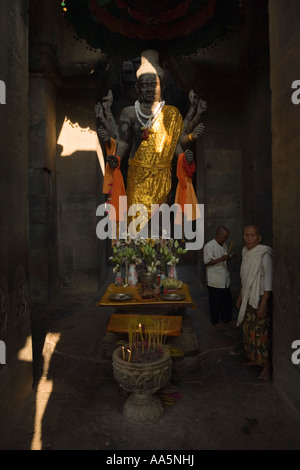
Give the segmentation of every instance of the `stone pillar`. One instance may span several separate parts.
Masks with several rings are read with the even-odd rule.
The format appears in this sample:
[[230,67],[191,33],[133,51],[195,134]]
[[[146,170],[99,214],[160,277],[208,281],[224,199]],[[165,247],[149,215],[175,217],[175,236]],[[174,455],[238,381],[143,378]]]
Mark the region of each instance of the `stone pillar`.
[[96,90],[87,90],[79,86],[73,89],[62,88],[58,97],[57,116],[57,150],[56,154],[57,180],[58,228],[60,246],[59,253],[59,265],[60,285],[61,289],[67,292],[97,292],[102,285],[106,275],[106,264],[105,260],[106,240],[98,240],[96,233],[96,226],[100,219],[96,217],[96,210],[98,205],[104,202],[104,196],[102,192],[102,173],[96,149],[97,140],[94,111]]
[[273,211],[274,253],[275,270],[274,275],[274,310],[273,355],[274,379],[278,389],[295,411],[300,414],[300,366],[292,363],[291,356],[293,351],[291,347],[293,340],[300,340],[300,253],[299,249],[300,229],[298,197],[300,174],[299,154],[300,150],[300,135],[299,131],[300,105],[293,104],[291,98],[293,91],[291,87],[294,80],[300,80],[300,32],[298,22],[300,15],[300,4],[298,0],[270,0],[269,5],[272,106],[271,110],[272,118]]
[[[59,71],[57,54],[60,37],[60,20],[61,6],[55,2],[47,0],[40,2],[36,0],[30,0],[29,5],[29,143],[29,198],[30,220],[30,279],[31,297],[34,304],[45,304],[56,293],[59,284],[58,253],[56,179],[56,106],[57,89],[60,84],[61,76]],[[40,21],[47,16],[48,21]]]
[[[240,101],[237,97],[237,87],[232,76],[223,74],[221,78],[218,74],[210,81],[211,85],[202,91],[203,95],[207,101],[209,108],[204,118],[206,129],[204,134],[197,144],[197,181],[202,201],[205,205],[205,216],[204,227],[205,243],[215,237],[216,229],[221,225],[227,226],[230,232],[229,243],[234,242],[233,252],[240,254],[241,250],[242,208],[242,156],[240,135],[241,131],[241,116]],[[234,288],[239,285],[239,268],[240,258],[238,257],[230,263],[231,285]],[[199,257],[202,268],[200,279],[204,285],[206,284],[203,260],[203,250],[200,250]]]
[[243,227],[248,224],[255,224],[259,226],[263,237],[263,243],[272,245],[272,171],[270,107],[271,103],[270,80],[268,21],[268,0],[254,0],[245,4],[245,26],[243,31],[245,44],[248,46],[243,59],[243,72],[241,76],[241,84],[243,111],[242,130],[243,142],[242,146],[243,152],[242,168],[243,180]]
[[46,303],[58,287],[58,252],[57,229],[56,182],[56,168],[55,164],[56,148],[56,91],[54,86],[47,77],[46,73],[31,73],[29,87],[29,120],[29,143],[30,147],[29,156],[30,224],[30,281],[32,301],[36,303]]
[[0,426],[1,430],[17,406],[31,389],[32,383],[32,349],[30,315],[30,304],[28,282],[28,227],[29,223],[28,208],[28,0],[1,0],[0,5],[0,79],[6,83],[6,104],[0,104],[0,185],[1,189],[0,202],[0,338],[6,345],[6,363],[0,366]]

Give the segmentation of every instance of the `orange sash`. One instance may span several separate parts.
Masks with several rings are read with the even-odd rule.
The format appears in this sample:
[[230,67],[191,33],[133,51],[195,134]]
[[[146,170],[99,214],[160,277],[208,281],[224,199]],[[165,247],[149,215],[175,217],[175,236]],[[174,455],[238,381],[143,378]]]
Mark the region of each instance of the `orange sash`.
[[[105,173],[103,180],[103,185],[102,192],[109,195],[108,202],[114,206],[116,213],[116,221],[124,220],[125,212],[127,211],[127,207],[122,207],[119,215],[120,202],[119,197],[122,196],[126,196],[125,187],[123,177],[120,168],[121,161],[119,156],[117,156],[118,162],[119,163],[117,168],[113,169],[106,162]],[[108,155],[115,155],[116,149],[116,141],[111,138],[110,143],[106,145],[106,150]]]
[[[193,220],[202,217],[199,211],[197,198],[193,186],[192,181],[192,177],[195,170],[195,164],[194,160],[191,164],[188,164],[184,153],[179,155],[177,165],[177,173],[178,183],[175,196],[175,202],[181,206],[182,213],[186,212],[188,219]],[[190,204],[192,210],[187,212],[184,208],[184,204]]]

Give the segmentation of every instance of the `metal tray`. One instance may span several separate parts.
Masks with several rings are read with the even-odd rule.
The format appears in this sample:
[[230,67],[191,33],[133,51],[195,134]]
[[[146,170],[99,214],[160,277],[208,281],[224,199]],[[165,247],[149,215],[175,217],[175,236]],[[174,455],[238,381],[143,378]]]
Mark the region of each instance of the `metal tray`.
[[132,299],[134,297],[130,294],[126,293],[117,293],[109,295],[109,300],[116,301],[128,301]]
[[181,294],[173,293],[164,293],[166,294],[161,294],[161,299],[169,301],[178,301],[183,300],[185,299],[185,295]]

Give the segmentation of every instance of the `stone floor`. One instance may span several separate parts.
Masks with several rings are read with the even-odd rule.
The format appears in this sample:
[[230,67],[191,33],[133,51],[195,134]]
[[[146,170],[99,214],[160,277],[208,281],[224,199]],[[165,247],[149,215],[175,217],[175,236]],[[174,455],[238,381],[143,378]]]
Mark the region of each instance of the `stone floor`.
[[80,450],[133,451],[185,451],[212,450],[300,450],[300,422],[278,395],[273,381],[263,382],[258,379],[258,369],[243,367],[243,356],[241,352],[241,331],[237,328],[225,328],[218,332],[210,325],[206,292],[197,280],[192,268],[182,268],[186,272],[179,272],[189,284],[196,308],[187,311],[198,340],[198,350],[182,358],[174,358],[172,378],[161,396],[164,404],[164,416],[158,423],[148,426],[136,426],[126,423],[121,410],[128,394],[119,388],[113,377],[111,360],[108,350],[104,347],[107,339],[106,326],[113,311],[109,308],[102,308],[95,306],[105,288],[95,295],[64,296],[53,301],[46,309],[50,326],[46,334],[43,350],[43,361],[36,370],[40,377],[32,391],[12,422],[7,424],[7,431],[0,441],[0,448],[10,450]]

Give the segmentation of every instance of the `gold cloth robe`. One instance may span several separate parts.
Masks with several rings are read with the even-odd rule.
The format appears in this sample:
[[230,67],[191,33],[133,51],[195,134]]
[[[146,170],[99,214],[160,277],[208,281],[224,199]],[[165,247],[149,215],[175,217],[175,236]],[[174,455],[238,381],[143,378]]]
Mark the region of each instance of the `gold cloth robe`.
[[172,106],[165,105],[151,128],[148,138],[142,141],[134,157],[129,160],[129,166],[127,180],[127,196],[128,208],[134,204],[142,204],[147,207],[149,220],[151,213],[151,205],[164,203],[171,189],[172,179],[172,161],[177,144],[183,128],[183,119],[178,109]]

